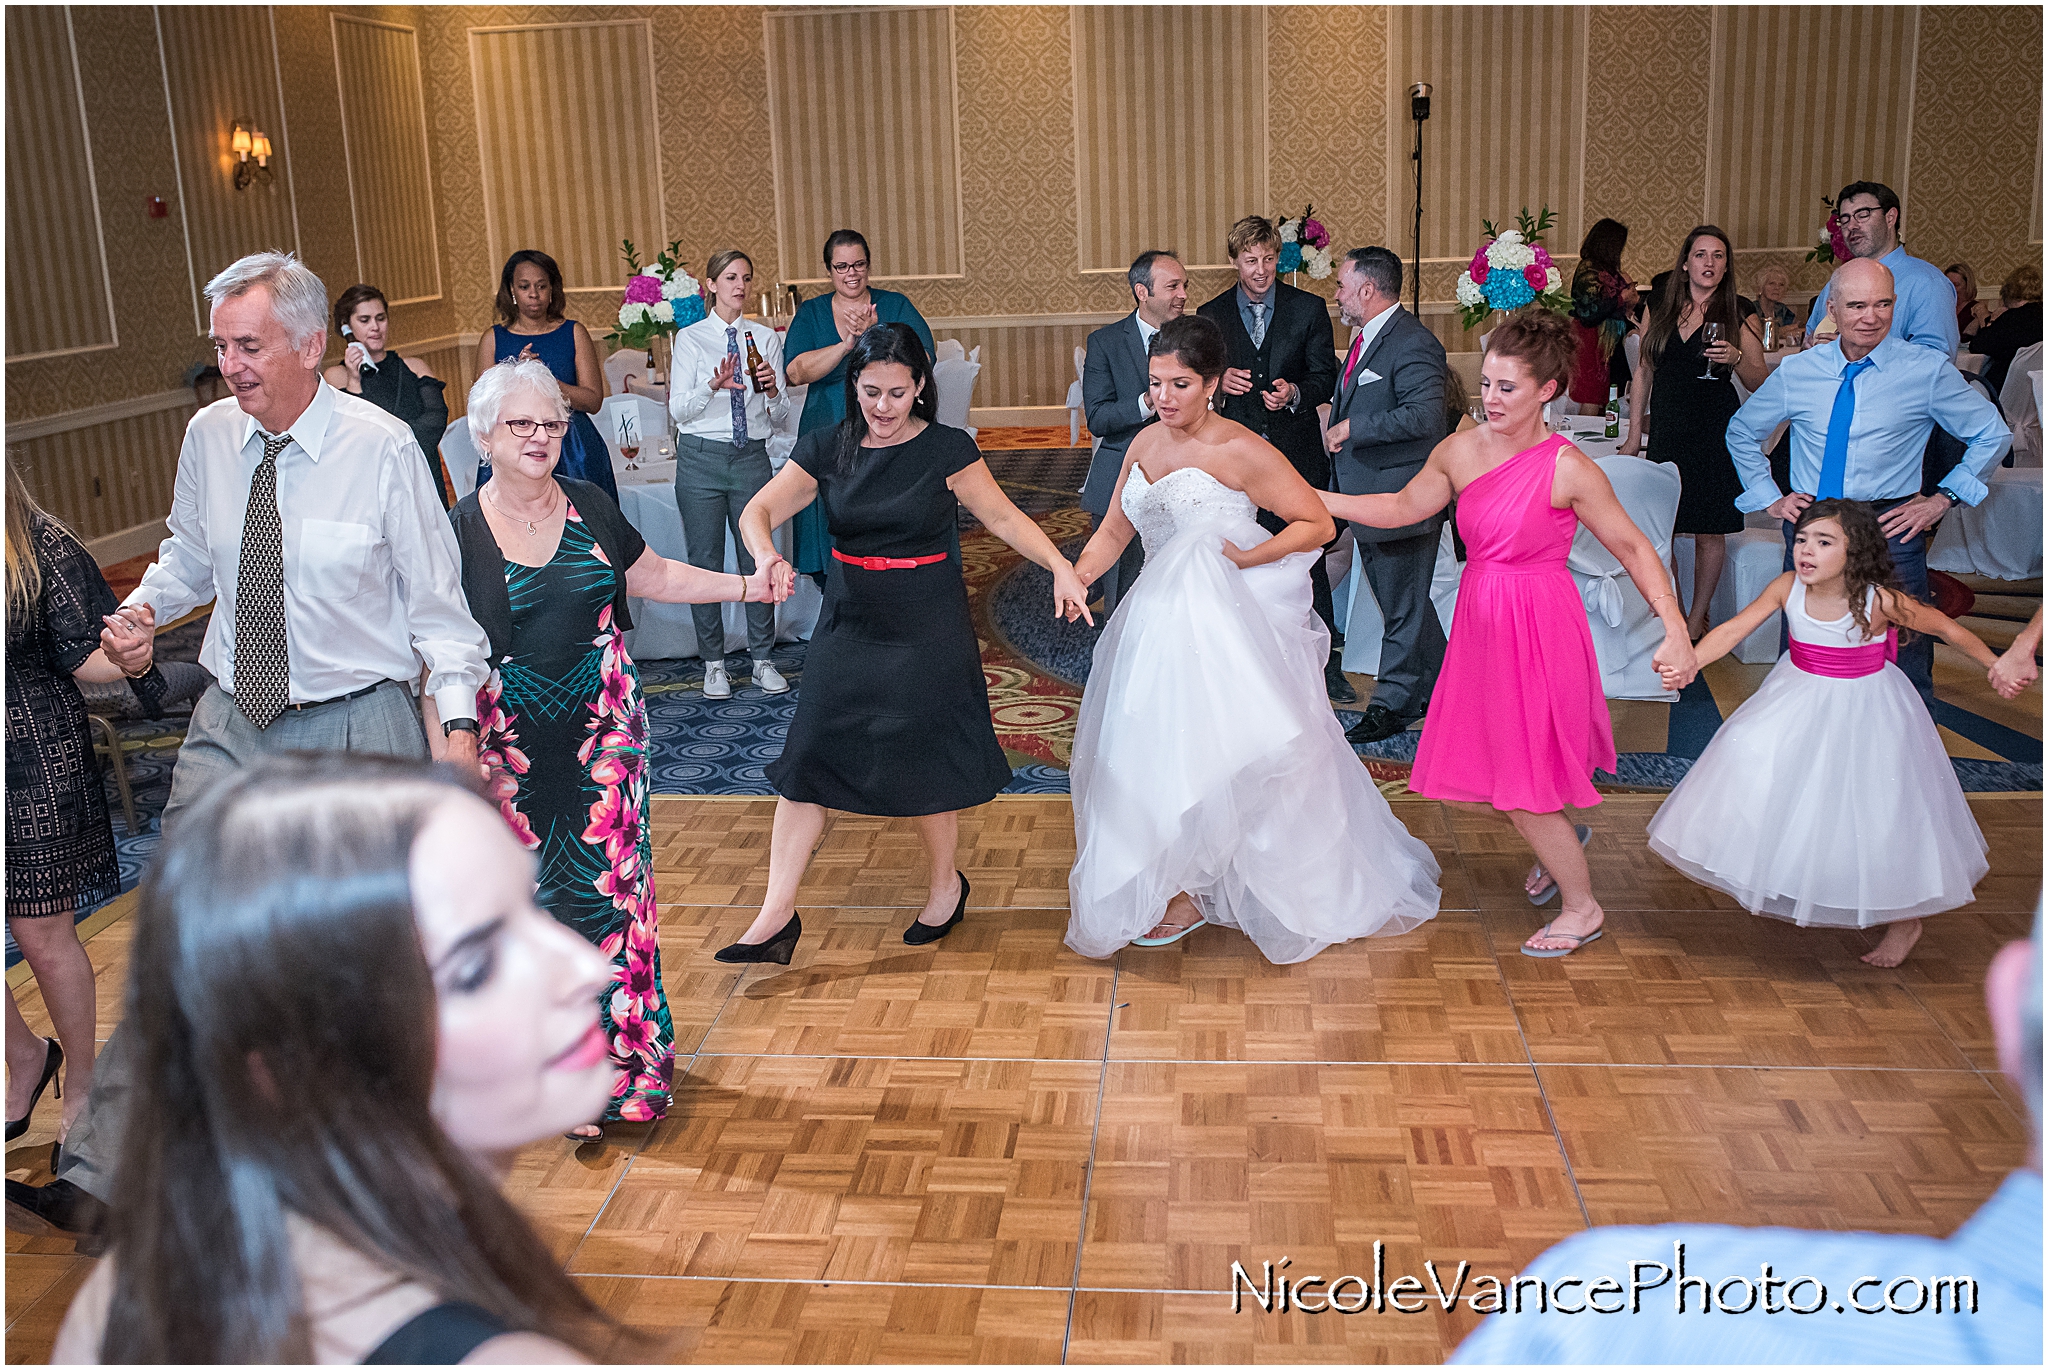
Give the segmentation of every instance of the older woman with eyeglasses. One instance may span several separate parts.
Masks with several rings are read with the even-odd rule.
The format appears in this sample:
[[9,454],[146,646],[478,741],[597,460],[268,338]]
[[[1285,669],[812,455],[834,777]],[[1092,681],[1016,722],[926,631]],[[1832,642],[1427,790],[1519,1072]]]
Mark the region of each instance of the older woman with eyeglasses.
[[[798,428],[799,436],[836,425],[846,418],[846,360],[855,343],[866,330],[879,324],[902,323],[914,329],[929,358],[937,351],[929,327],[909,298],[897,292],[868,287],[871,264],[868,241],[854,229],[837,229],[827,238],[822,255],[833,285],[833,293],[808,299],[797,309],[784,339],[785,373],[789,384],[810,386]],[[831,545],[823,503],[815,500],[792,519],[791,565],[800,573],[811,575],[823,587]]]
[[[492,773],[490,793],[517,837],[538,856],[537,902],[612,958],[615,974],[601,996],[603,1024],[621,1075],[602,1121],[648,1122],[665,1116],[671,1089],[673,1033],[661,977],[647,819],[647,722],[638,674],[625,646],[629,596],[682,603],[773,600],[765,567],[748,578],[668,560],[651,551],[603,490],[556,474],[571,411],[548,365],[529,358],[490,367],[470,392],[466,414],[476,446],[493,461],[496,478],[458,503],[451,513],[461,551],[463,585],[472,613],[489,637],[491,675],[478,694],[479,758]],[[568,1134],[579,1141],[602,1138],[602,1124],[594,1121]]]

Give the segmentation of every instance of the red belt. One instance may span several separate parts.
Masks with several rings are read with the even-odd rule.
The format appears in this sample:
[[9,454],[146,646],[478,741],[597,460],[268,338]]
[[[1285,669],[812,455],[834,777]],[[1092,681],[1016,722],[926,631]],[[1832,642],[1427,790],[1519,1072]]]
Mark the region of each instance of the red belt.
[[831,549],[832,557],[841,562],[871,571],[910,569],[947,560],[950,553],[941,553],[917,558],[859,557],[848,556],[835,547]]

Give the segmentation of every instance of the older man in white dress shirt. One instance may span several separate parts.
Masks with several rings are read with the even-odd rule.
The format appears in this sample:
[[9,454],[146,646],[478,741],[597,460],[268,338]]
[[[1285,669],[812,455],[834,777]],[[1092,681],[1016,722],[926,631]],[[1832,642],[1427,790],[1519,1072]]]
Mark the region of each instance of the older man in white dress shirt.
[[[422,661],[445,728],[447,759],[472,765],[476,758],[475,694],[486,678],[486,636],[470,614],[460,585],[458,548],[409,426],[381,409],[322,382],[328,298],[320,279],[288,254],[262,253],[240,259],[207,285],[216,355],[232,396],[200,410],[190,422],[179,461],[167,540],[120,614],[148,630],[214,601],[200,659],[216,680],[197,704],[174,771],[164,828],[217,779],[265,753],[286,750],[345,750],[426,758],[430,751],[412,689]],[[9,1182],[9,1204],[66,1233],[89,1234],[98,1224],[124,1128],[135,1044],[118,1028],[102,1052],[91,1101],[67,1136],[56,1182],[37,1190]],[[102,644],[130,675],[146,670],[152,652],[149,632],[132,652],[109,632]]]

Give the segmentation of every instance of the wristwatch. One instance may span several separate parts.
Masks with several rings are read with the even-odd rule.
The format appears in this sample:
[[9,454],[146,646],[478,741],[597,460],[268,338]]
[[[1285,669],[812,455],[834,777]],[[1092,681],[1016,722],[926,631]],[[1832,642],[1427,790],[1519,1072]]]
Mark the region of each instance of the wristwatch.
[[443,725],[444,737],[449,736],[458,731],[466,732],[474,736],[479,735],[479,726],[476,720],[472,718],[460,718],[445,721]]

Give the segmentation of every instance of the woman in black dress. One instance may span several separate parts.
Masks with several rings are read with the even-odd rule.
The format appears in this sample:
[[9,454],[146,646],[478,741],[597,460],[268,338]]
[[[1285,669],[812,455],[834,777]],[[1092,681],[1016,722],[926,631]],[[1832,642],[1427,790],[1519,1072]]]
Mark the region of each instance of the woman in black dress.
[[795,907],[797,889],[831,809],[870,815],[916,817],[930,863],[930,896],[904,942],[918,946],[948,934],[963,916],[970,885],[956,867],[959,810],[988,802],[1010,782],[1011,770],[995,737],[957,546],[957,508],[963,503],[990,532],[1053,575],[1053,615],[1085,610],[1086,591],[1047,535],[1002,493],[969,434],[936,424],[936,398],[925,348],[911,326],[880,324],[861,333],[846,357],[846,419],[800,438],[790,461],[742,513],[741,531],[758,565],[769,568],[779,599],[793,582],[794,571],[772,546],[772,529],[821,496],[833,545],[824,607],[809,647],[795,715],[783,753],[766,772],[779,793],[764,907],[742,939],[716,954],[722,962],[788,961],[802,928]]
[[446,509],[451,493],[438,447],[449,421],[444,382],[435,376],[424,362],[387,350],[389,328],[388,305],[380,289],[360,283],[347,289],[337,300],[333,312],[337,333],[348,341],[342,362],[327,368],[323,378],[338,389],[364,398],[410,425],[423,454],[434,489]]
[[[1704,224],[1687,235],[1667,290],[1660,297],[1648,325],[1632,387],[1630,430],[1619,451],[1623,456],[1641,454],[1646,430],[1655,440],[1650,459],[1678,466],[1683,483],[1673,532],[1695,537],[1694,581],[1688,611],[1689,634],[1695,643],[1707,632],[1709,607],[1726,562],[1726,535],[1742,530],[1745,516],[1734,505],[1743,488],[1726,445],[1726,425],[1741,404],[1733,379],[1753,392],[1768,376],[1757,318],[1744,316],[1732,275],[1733,249],[1725,232]],[[1704,324],[1719,327],[1719,341],[1707,345]]]
[[[101,649],[103,629],[124,642],[142,631],[113,615],[118,604],[94,561],[67,528],[40,509],[20,479],[9,471],[5,499],[6,912],[10,931],[34,974],[57,1033],[55,1041],[38,1036],[27,1025],[9,988],[5,1039],[8,1068],[7,1139],[20,1136],[38,1099],[63,1066],[59,1089],[68,1086],[59,1139],[89,1095],[95,1054],[95,975],[75,932],[75,915],[121,891],[114,836],[78,681],[110,683],[124,676]],[[152,712],[164,695],[164,679],[153,667],[133,682],[140,699]]]

